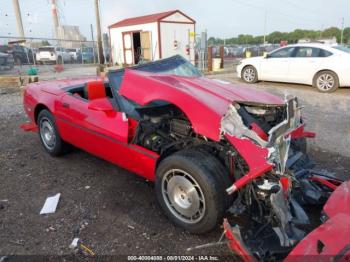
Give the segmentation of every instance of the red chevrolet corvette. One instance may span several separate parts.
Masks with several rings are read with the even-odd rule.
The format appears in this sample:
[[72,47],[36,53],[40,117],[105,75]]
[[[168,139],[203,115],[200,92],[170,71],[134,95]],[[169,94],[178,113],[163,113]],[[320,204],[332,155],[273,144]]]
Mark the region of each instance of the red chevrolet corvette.
[[298,99],[289,95],[283,99],[261,91],[203,77],[195,67],[180,56],[169,58],[129,68],[109,72],[107,78],[77,78],[35,83],[26,86],[24,96],[24,108],[31,122],[22,127],[28,130],[37,130],[44,149],[53,157],[67,152],[74,146],[104,159],[155,182],[155,189],[160,205],[171,221],[191,232],[203,233],[213,229],[228,212],[238,219],[234,223],[239,225],[229,239],[239,248],[249,246],[249,253],[260,258],[288,252],[309,232],[302,227],[310,223],[307,205],[321,205],[325,203],[332,191],[343,182],[325,173],[318,173],[312,169],[312,163],[306,153],[306,137],[314,137],[313,133],[305,131]]

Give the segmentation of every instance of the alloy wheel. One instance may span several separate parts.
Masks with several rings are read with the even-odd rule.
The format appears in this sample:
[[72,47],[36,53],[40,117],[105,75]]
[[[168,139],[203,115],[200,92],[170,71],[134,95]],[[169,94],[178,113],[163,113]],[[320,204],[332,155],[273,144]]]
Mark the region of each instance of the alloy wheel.
[[197,182],[191,175],[184,171],[179,169],[172,169],[167,171],[162,180],[162,185],[161,187],[163,198],[167,206],[174,216],[175,216],[180,220],[186,223],[195,223],[201,220],[204,216],[206,207],[205,203],[205,199],[202,190]]
[[54,128],[51,122],[48,118],[45,117],[41,119],[40,124],[40,135],[44,145],[47,149],[51,150],[55,147],[56,141],[56,137]]
[[246,82],[250,82],[250,83],[254,81],[256,74],[255,76],[255,72],[252,68],[249,68],[245,69],[243,73],[243,77]]
[[317,80],[317,87],[322,90],[325,91],[327,91],[333,88],[335,84],[335,80],[333,76],[331,74],[325,73],[320,75]]

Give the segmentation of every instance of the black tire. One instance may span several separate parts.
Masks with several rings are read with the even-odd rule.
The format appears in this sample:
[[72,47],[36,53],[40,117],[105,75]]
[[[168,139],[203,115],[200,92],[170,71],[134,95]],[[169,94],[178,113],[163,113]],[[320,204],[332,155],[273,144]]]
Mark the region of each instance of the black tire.
[[249,83],[254,83],[258,82],[258,74],[256,68],[253,66],[249,65],[245,67],[242,70],[241,74],[241,78],[244,82]]
[[325,93],[329,93],[333,92],[339,88],[339,80],[337,74],[332,71],[326,70],[324,71],[322,71],[316,74],[313,81],[313,86],[320,92]]
[[[158,201],[168,218],[175,224],[190,232],[200,234],[205,233],[215,228],[217,224],[222,222],[223,216],[228,207],[228,205],[231,201],[225,190],[232,184],[226,180],[222,178],[226,175],[223,170],[224,170],[219,161],[215,158],[199,150],[182,150],[162,160],[157,169],[155,187]],[[172,192],[170,186],[172,178],[184,177],[193,184],[196,184],[195,189],[195,194],[202,196],[204,200],[199,207],[202,207],[202,213],[196,216],[197,213],[190,218],[188,218],[177,210],[178,204],[170,205],[174,203],[175,196],[171,202],[171,193],[180,191],[174,189]],[[191,196],[185,197],[191,205],[197,201]],[[167,180],[168,176],[172,176]]]
[[[53,115],[48,111],[48,110],[44,109],[39,112],[38,116],[37,121],[39,132],[38,131],[40,141],[42,145],[46,151],[48,153],[52,156],[59,156],[63,154],[68,152],[71,148],[71,146],[62,140],[57,129]],[[52,144],[49,145],[48,140],[45,136],[45,130],[51,129],[49,128],[51,127],[52,128],[52,132],[51,132],[54,137],[53,141],[52,139]]]

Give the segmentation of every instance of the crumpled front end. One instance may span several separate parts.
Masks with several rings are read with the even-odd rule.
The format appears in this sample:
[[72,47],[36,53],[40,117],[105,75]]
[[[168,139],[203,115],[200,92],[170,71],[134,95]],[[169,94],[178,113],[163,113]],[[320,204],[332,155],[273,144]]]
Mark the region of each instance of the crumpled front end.
[[[230,106],[228,111],[221,121],[221,129],[226,138],[237,150],[247,162],[249,169],[248,178],[244,179],[244,183],[238,181],[227,190],[230,195],[238,189],[255,178],[273,169],[277,174],[282,175],[285,173],[292,133],[298,130],[304,128],[301,118],[301,109],[298,104],[297,97],[286,97],[285,101],[285,105],[264,105],[260,107],[235,103]],[[274,127],[260,127],[264,124],[259,119],[252,116],[254,112],[259,116],[269,111],[281,111],[279,116],[271,121],[279,121]]]
[[246,172],[239,177],[235,176],[235,180],[232,186],[226,189],[228,194],[234,194],[235,200],[229,211],[233,214],[235,226],[231,226],[226,219],[224,223],[225,233],[230,243],[231,248],[247,262],[254,258],[262,259],[273,256],[277,258],[289,253],[296,244],[306,236],[307,232],[306,228],[310,225],[310,215],[303,206],[310,204],[317,205],[323,204],[335,188],[340,185],[341,181],[328,174],[320,174],[304,165],[295,164],[301,159],[308,159],[302,147],[296,145],[296,140],[308,137],[313,137],[314,133],[304,132],[304,125],[301,115],[301,108],[296,97],[286,96],[284,105],[268,105],[252,103],[243,103],[235,102],[230,106],[226,115],[222,118],[221,125],[222,134],[244,160],[246,164]]

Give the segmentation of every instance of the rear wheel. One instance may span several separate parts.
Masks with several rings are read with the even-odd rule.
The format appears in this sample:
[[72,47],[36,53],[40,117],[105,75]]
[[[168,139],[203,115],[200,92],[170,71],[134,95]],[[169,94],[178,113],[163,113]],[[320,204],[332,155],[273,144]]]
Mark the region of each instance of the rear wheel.
[[313,86],[317,88],[319,92],[327,93],[334,92],[339,86],[339,82],[338,77],[334,72],[330,71],[326,70],[328,71],[323,71],[318,73],[315,77],[313,82]]
[[247,66],[243,68],[241,75],[241,77],[245,82],[250,83],[256,83],[258,80],[258,76],[257,71],[254,66]]
[[157,169],[156,184],[155,184],[158,201],[169,219],[177,225],[193,233],[204,233],[210,231],[220,222],[227,207],[229,197],[225,190],[230,184],[220,177],[225,175],[221,166],[217,159],[199,151],[191,150],[184,150],[168,157],[162,161]]
[[70,149],[70,145],[63,141],[60,136],[57,129],[54,119],[53,115],[47,110],[45,109],[39,112],[37,123],[38,123],[39,131],[39,137],[42,144],[44,148],[49,154],[53,156],[57,156],[61,155],[66,152]]

